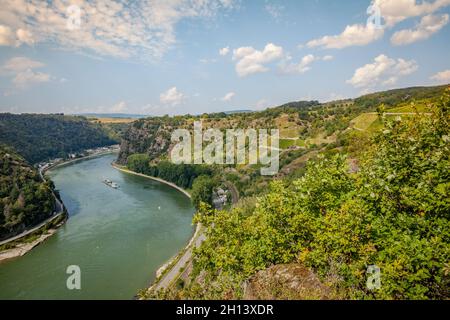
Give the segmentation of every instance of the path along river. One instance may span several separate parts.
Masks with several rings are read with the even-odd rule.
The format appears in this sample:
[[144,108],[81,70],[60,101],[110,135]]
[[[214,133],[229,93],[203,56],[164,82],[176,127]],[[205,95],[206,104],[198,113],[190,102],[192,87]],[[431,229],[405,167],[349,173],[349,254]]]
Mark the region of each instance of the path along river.
[[[139,289],[148,287],[154,277],[156,269],[186,245],[195,230],[191,223],[194,210],[189,199],[184,194],[165,184],[146,178],[132,175],[118,171],[110,165],[117,155],[111,154],[91,159],[83,160],[53,169],[48,174],[54,182],[69,212],[69,218],[66,224],[60,228],[56,234],[22,257],[0,264],[0,299],[132,299]],[[81,290],[68,290],[66,284],[67,277],[66,270],[69,265],[78,265],[81,271]],[[120,189],[114,189],[101,182],[105,179],[109,179],[120,184]]]

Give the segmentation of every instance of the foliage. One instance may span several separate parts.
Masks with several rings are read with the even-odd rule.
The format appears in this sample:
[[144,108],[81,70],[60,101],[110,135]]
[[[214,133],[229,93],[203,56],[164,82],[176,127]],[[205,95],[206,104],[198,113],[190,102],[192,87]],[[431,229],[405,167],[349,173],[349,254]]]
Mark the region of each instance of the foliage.
[[0,240],[6,238],[13,236],[25,230],[27,227],[35,225],[51,215],[55,205],[55,200],[52,194],[54,187],[51,181],[43,182],[41,179],[37,170],[27,164],[24,159],[17,154],[14,150],[8,147],[0,145]]
[[[374,137],[361,158],[358,172],[350,173],[345,156],[334,155],[309,162],[305,175],[288,186],[281,180],[272,182],[268,193],[258,199],[252,215],[237,207],[228,212],[212,210],[209,206],[200,205],[200,212],[194,219],[206,227],[206,239],[200,248],[195,251],[193,280],[199,278],[203,272],[209,283],[215,283],[215,292],[208,289],[199,290],[198,280],[182,290],[183,297],[199,298],[226,297],[231,292],[239,297],[240,283],[259,270],[274,264],[300,262],[314,269],[325,281],[341,291],[349,298],[406,299],[448,299],[450,250],[449,155],[448,143],[450,139],[449,112],[450,102],[448,92],[429,116],[418,115],[401,119],[385,119],[383,131]],[[374,264],[381,268],[381,288],[374,290],[367,289],[367,267]]]
[[11,146],[29,162],[34,163],[58,157],[66,157],[68,153],[77,152],[87,149],[114,144],[116,140],[111,139],[101,125],[97,124],[91,123],[84,117],[72,116],[67,116],[56,114],[51,115],[37,114],[16,114],[2,113],[0,116],[0,143]]
[[198,208],[202,202],[209,204],[212,204],[212,197],[213,189],[220,183],[215,179],[206,175],[199,175],[194,181],[192,185],[192,189],[191,193],[192,201],[195,207]]
[[210,176],[214,174],[214,169],[208,166],[203,165],[175,164],[164,160],[159,162],[155,165],[150,163],[150,157],[146,154],[133,154],[128,157],[127,164],[128,169],[140,173],[155,177],[158,177],[167,181],[174,183],[182,188],[189,189],[193,188],[193,183],[196,178],[201,175],[206,175]]

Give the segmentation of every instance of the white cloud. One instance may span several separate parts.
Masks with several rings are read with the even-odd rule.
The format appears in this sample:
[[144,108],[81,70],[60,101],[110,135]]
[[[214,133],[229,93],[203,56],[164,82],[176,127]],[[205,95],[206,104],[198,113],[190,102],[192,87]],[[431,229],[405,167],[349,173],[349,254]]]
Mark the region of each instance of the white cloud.
[[11,46],[15,44],[14,34],[11,29],[7,26],[3,25],[0,24],[0,45],[5,46]]
[[234,92],[231,92],[227,93],[223,98],[222,96],[221,101],[227,102],[231,100],[235,95],[235,93]]
[[[334,57],[330,55],[322,56],[324,57],[317,56],[311,55],[313,54],[309,54],[305,56],[297,63],[287,63],[285,60],[284,62],[280,64],[280,70],[284,73],[294,73],[301,74],[306,72],[310,70],[311,68],[311,64],[316,61],[322,60],[325,61],[329,61],[333,59]],[[287,60],[287,61],[291,60],[291,59],[288,55]]]
[[366,88],[375,87],[379,85],[390,86],[396,83],[400,77],[408,75],[414,72],[418,69],[417,63],[413,60],[407,61],[403,59],[392,59],[385,55],[381,54],[375,58],[373,63],[367,64],[357,69],[351,79],[346,82],[358,88]]
[[406,29],[395,32],[391,38],[391,43],[395,45],[404,45],[429,38],[432,35],[437,32],[441,29],[449,22],[449,17],[448,13],[443,15],[429,15],[422,17],[420,22],[415,29]]
[[384,29],[380,28],[376,28],[373,24],[364,25],[360,24],[356,24],[352,25],[348,25],[342,33],[338,35],[330,36],[325,36],[321,38],[312,40],[307,43],[307,47],[311,48],[314,47],[319,47],[340,49],[351,46],[361,46],[366,45],[372,42],[381,38],[384,33]]
[[[340,49],[351,46],[363,46],[382,38],[386,28],[391,28],[403,20],[414,17],[418,17],[431,14],[436,11],[446,6],[450,5],[450,0],[419,1],[415,0],[374,0],[374,6],[379,8],[384,22],[384,26],[377,28],[372,23],[347,25],[343,32],[337,35],[329,35],[309,41],[306,45],[311,48],[316,47],[331,48]],[[438,31],[441,27],[433,31],[433,26],[439,25],[439,22],[431,18],[427,18],[422,21],[417,30],[406,30],[394,36],[392,41],[396,44],[401,44],[408,42],[408,36],[413,37],[414,41],[425,38]]]
[[[0,46],[13,46],[17,47],[23,44],[33,45],[35,41],[33,35],[29,30],[20,28],[15,31],[8,26],[0,24]],[[3,12],[0,11],[0,19]]]
[[5,62],[0,68],[0,72],[3,74],[8,74],[15,73],[29,69],[39,68],[44,66],[44,64],[38,61],[30,59],[26,57],[14,57]]
[[380,8],[380,12],[387,26],[391,27],[400,22],[408,18],[421,16],[430,14],[438,10],[443,7],[450,5],[450,0],[419,1],[413,0],[375,0],[374,4]]
[[71,29],[67,28],[68,14],[67,9],[71,2],[57,1],[17,0],[13,1],[2,1],[0,12],[0,45],[18,46],[23,43],[29,44],[43,42],[50,43],[55,46],[91,54],[124,58],[134,58],[146,61],[160,57],[176,43],[176,25],[184,18],[212,18],[221,12],[232,9],[235,5],[233,0],[179,0],[167,1],[163,0],[130,2],[123,0],[99,0],[87,1],[83,0],[73,1],[81,8],[81,21],[80,28]]
[[222,56],[226,56],[229,52],[230,51],[229,47],[223,47],[225,48],[221,48],[219,51],[219,54]]
[[237,61],[235,68],[237,73],[240,77],[244,77],[252,74],[257,73],[267,72],[269,69],[264,65],[279,59],[283,57],[283,48],[272,43],[268,43],[262,51],[257,50],[252,47],[241,47],[237,49],[233,50],[233,60]]
[[19,28],[16,32],[17,40],[17,44],[15,45],[19,46],[23,43],[30,45],[34,44],[35,41],[34,40],[33,34],[28,30],[21,29]]
[[310,64],[315,61],[319,59],[319,58],[311,54],[308,54],[301,59],[299,63],[294,63],[286,64],[284,63],[280,65],[280,68],[282,72],[287,73],[297,73],[301,74],[311,69]]
[[182,102],[185,98],[184,94],[178,91],[176,87],[173,87],[167,90],[167,91],[160,94],[160,101],[161,103],[170,105],[174,106],[182,103]]
[[440,83],[444,83],[445,84],[450,83],[450,69],[449,69],[447,70],[446,70],[439,72],[434,75],[430,77],[430,79]]
[[126,110],[127,106],[126,102],[122,101],[120,101],[120,102],[111,107],[111,112],[116,113],[120,113]]
[[50,80],[50,75],[45,73],[40,72],[36,72],[30,69],[28,69],[24,71],[19,73],[13,78],[12,82],[19,88],[24,88],[32,84],[51,81]]
[[280,5],[271,4],[267,4],[264,8],[270,15],[273,18],[277,20],[282,16],[284,9],[284,7]]
[[45,65],[43,63],[24,57],[14,57],[5,62],[0,68],[0,75],[11,77],[11,81],[17,89],[22,89],[27,87],[30,85],[38,83],[47,82],[51,80],[51,76],[49,74],[35,71],[34,69],[43,67]]

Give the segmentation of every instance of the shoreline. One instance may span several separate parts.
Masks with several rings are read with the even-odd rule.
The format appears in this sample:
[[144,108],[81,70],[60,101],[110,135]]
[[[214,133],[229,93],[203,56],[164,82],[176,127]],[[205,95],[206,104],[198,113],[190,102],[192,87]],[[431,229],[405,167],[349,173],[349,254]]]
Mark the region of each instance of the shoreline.
[[[59,229],[59,228],[63,226],[67,220],[67,215],[64,219],[55,226],[49,229],[44,233],[40,234],[38,238],[30,242],[21,242],[15,245],[15,247],[7,249],[0,251],[0,265],[3,263],[13,259],[18,258],[23,256],[42,243],[55,234]],[[34,232],[39,232],[39,230],[47,225],[52,223],[52,220]]]
[[53,169],[67,165],[80,161],[97,157],[109,154],[119,152],[117,151],[107,151],[96,154],[90,155],[74,159],[67,160],[53,165],[49,167],[42,171],[43,175],[46,172],[51,172]]
[[[201,224],[197,223],[194,231],[191,237],[185,246],[178,251],[176,255],[173,256],[160,266],[155,272],[155,278],[149,286],[145,290],[147,294],[153,291],[157,291],[162,286],[161,283],[165,276],[171,272],[174,268],[178,267],[178,270],[174,270],[177,274],[174,278],[178,278],[181,268],[178,265],[185,255],[188,254],[192,247],[197,246],[198,239],[202,237],[201,230]],[[185,195],[191,200],[191,194],[186,190],[170,182],[163,179],[147,175],[140,173],[134,172],[119,165],[112,161],[111,166],[114,168],[125,173],[131,174],[154,180],[163,183],[172,187],[183,193]],[[184,267],[188,262],[188,261],[182,266]],[[201,239],[200,243],[204,240]]]
[[[64,225],[68,218],[68,213],[63,203],[57,199],[55,195],[56,202],[60,202],[63,210],[61,213],[53,216],[45,223],[35,230],[36,226],[30,228],[29,230],[34,230],[30,234],[24,234],[21,238],[13,239],[17,236],[11,238],[10,242],[18,242],[13,248],[11,248],[0,250],[0,263],[23,256],[40,244],[56,233],[60,227]],[[66,160],[49,167],[42,170],[38,169],[42,179],[45,180],[45,173],[50,171],[58,167],[68,165],[79,161],[97,157],[116,152],[109,150],[97,154],[89,155],[75,159]],[[39,231],[50,223],[60,215],[65,215],[64,220],[59,223],[54,227],[47,230],[46,234],[41,234],[38,238],[31,242],[20,242],[21,239]],[[2,245],[9,243],[7,242]],[[2,241],[9,240],[6,239]]]
[[120,171],[131,174],[147,178],[163,183],[172,187],[176,189],[181,192],[189,198],[191,199],[191,197],[190,193],[186,190],[180,187],[175,184],[160,178],[155,177],[132,171],[121,166],[114,162],[110,164],[112,165],[111,166]]

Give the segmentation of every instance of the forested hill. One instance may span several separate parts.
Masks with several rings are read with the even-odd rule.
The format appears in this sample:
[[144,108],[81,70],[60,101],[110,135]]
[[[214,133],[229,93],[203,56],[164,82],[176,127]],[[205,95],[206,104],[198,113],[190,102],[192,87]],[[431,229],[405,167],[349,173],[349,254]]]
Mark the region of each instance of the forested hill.
[[10,148],[0,144],[0,240],[11,237],[44,220],[52,214],[55,204],[55,200],[52,194],[53,186],[52,181],[43,182],[40,178],[38,171],[27,163],[23,158]]
[[173,130],[179,128],[185,128],[192,129],[193,122],[202,120],[203,128],[218,128],[222,130],[230,128],[280,128],[280,145],[282,149],[323,145],[337,142],[340,136],[352,126],[351,121],[360,115],[369,112],[376,112],[379,105],[384,105],[387,110],[399,105],[420,102],[427,104],[440,97],[447,87],[443,86],[403,88],[369,94],[353,99],[340,100],[323,103],[316,101],[295,101],[260,111],[228,114],[223,112],[193,116],[193,115],[153,117],[139,119],[128,126],[122,137],[122,142],[118,162],[126,165],[128,156],[138,153],[146,154],[152,159],[164,158],[171,147],[170,137]]
[[[206,238],[193,254],[191,271],[184,273],[173,286],[158,292],[144,291],[139,294],[143,298],[199,299],[317,299],[449,299],[450,223],[449,126],[450,90],[448,86],[407,88],[376,93],[351,99],[321,103],[314,101],[295,102],[257,112],[230,115],[220,114],[204,114],[200,116],[156,117],[138,120],[131,125],[123,138],[119,160],[126,164],[131,170],[162,178],[189,189],[198,212],[193,221],[201,223]],[[167,161],[168,151],[172,149],[170,134],[176,128],[192,129],[193,122],[201,119],[203,127],[224,130],[231,128],[278,128],[280,132],[279,170],[277,176],[261,176],[258,165],[202,166],[190,164],[176,165]],[[368,281],[372,271],[381,276],[381,287],[373,287]],[[227,192],[239,201],[220,200]],[[218,200],[225,202],[224,206],[217,205]]]
[[11,146],[30,163],[36,163],[47,159],[59,157],[64,157],[71,152],[76,152],[86,149],[110,145],[118,142],[110,137],[100,124],[90,123],[86,118],[77,116],[33,114],[18,114],[2,113],[0,116],[0,143]]

